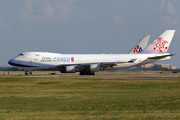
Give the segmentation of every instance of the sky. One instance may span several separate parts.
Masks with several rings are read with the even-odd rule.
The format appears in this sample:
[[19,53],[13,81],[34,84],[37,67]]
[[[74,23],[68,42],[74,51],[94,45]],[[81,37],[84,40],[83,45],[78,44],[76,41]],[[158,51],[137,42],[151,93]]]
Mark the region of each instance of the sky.
[[9,66],[7,61],[22,52],[36,51],[45,52],[52,52],[66,54],[99,54],[103,53],[125,54],[129,52],[136,43],[146,35],[151,35],[149,42],[150,43],[166,30],[176,30],[173,40],[168,51],[169,53],[173,53],[177,54],[169,60],[164,61],[159,63],[170,64],[179,68],[180,68],[179,60],[180,58],[180,24],[180,0],[150,0],[152,1],[138,0],[134,1],[130,0],[15,0],[0,0],[0,53],[1,55],[0,66]]

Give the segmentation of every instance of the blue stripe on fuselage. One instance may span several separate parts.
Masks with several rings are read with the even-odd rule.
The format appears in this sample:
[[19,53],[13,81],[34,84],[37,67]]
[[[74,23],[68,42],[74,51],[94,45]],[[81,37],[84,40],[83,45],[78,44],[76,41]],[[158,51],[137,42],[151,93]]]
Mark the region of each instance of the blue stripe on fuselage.
[[11,59],[11,61],[10,59],[8,63],[10,64],[10,65],[22,68],[31,68],[29,69],[34,68],[46,68],[50,67],[54,68],[57,66],[55,65],[51,65],[47,64],[37,63],[26,61],[17,60]]

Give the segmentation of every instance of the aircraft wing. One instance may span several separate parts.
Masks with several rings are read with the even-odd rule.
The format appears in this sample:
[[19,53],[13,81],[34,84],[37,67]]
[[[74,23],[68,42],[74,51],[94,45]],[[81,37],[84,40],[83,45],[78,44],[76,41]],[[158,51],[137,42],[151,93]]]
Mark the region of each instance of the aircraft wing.
[[83,68],[84,67],[88,67],[93,64],[98,64],[102,67],[107,67],[105,68],[110,67],[117,66],[117,64],[128,63],[132,63],[136,61],[136,59],[132,59],[126,62],[101,62],[87,63],[81,63],[77,64],[79,63],[75,64],[63,64],[57,65],[58,68],[62,68],[68,66],[78,66]]

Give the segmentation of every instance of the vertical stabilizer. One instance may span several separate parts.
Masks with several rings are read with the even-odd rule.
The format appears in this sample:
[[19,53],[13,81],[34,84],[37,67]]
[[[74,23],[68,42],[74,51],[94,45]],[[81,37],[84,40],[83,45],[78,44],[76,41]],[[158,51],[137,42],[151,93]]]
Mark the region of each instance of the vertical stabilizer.
[[150,37],[150,35],[147,35],[143,37],[131,50],[128,54],[140,53],[144,48],[146,48],[147,45]]
[[165,53],[167,52],[170,45],[170,44],[175,32],[175,30],[167,30],[163,33],[155,40],[140,53],[145,54],[156,54]]

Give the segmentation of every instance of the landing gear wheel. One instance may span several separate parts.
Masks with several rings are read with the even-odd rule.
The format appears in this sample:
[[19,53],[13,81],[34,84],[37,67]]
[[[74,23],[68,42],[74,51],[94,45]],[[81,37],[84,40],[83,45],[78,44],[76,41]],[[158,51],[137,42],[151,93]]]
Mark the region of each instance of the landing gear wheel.
[[95,75],[94,71],[92,74],[91,72],[91,75]]
[[78,74],[81,75],[95,75],[95,73],[94,72],[86,71],[88,72],[82,71]]
[[95,75],[94,71],[93,73],[89,72],[88,72],[87,76],[88,75]]
[[79,76],[80,75],[84,75],[84,72],[80,72]]
[[86,75],[95,75],[94,71],[93,73],[89,71],[84,74]]
[[30,75],[32,75],[32,72],[29,72]]
[[85,73],[87,74],[85,75],[91,75],[91,72],[89,71]]
[[25,75],[28,75],[28,71],[26,69],[25,71]]

